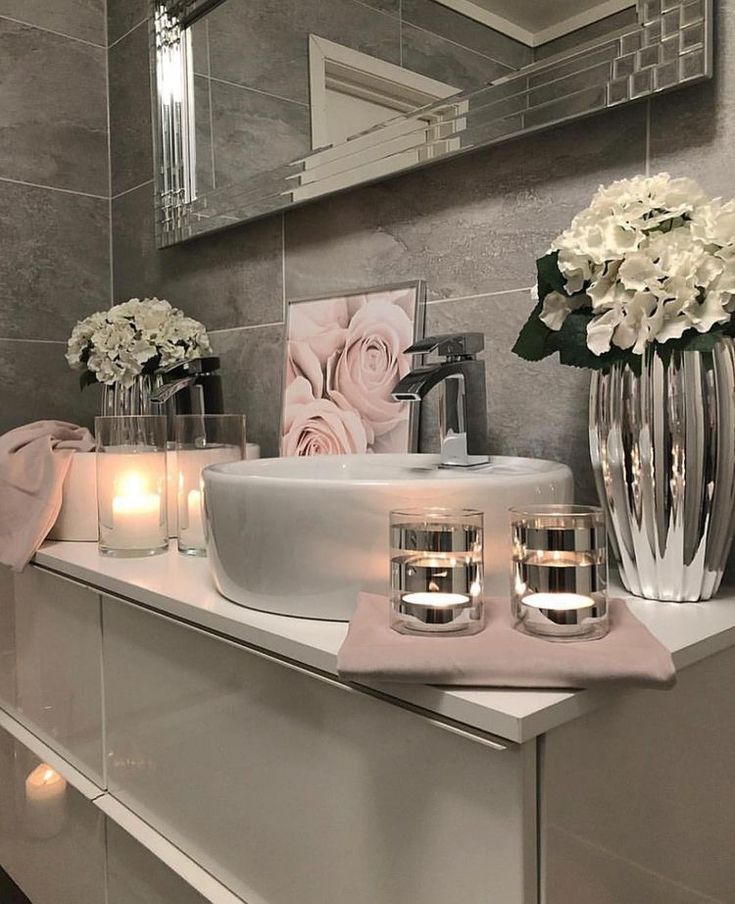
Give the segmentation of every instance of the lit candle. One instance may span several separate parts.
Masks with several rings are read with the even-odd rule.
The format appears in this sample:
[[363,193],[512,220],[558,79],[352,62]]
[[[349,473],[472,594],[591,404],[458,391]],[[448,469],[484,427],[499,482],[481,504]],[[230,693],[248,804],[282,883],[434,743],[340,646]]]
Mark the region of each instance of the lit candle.
[[403,595],[403,601],[411,605],[441,608],[454,607],[464,605],[470,602],[470,597],[464,594],[454,593],[428,592],[416,592]]
[[589,632],[589,619],[598,615],[595,600],[588,596],[571,592],[538,592],[526,595],[521,600],[522,616],[527,623],[540,634],[562,634],[571,637]]
[[148,492],[145,478],[137,472],[128,472],[117,481],[117,492],[112,501],[112,516],[115,541],[117,548],[141,549],[158,546],[160,542],[161,526],[161,494]]
[[67,784],[61,775],[46,763],[42,763],[28,775],[25,783],[26,823],[28,834],[35,839],[49,839],[59,834],[63,828],[66,816],[66,792]]
[[202,516],[201,505],[202,495],[200,490],[192,490],[188,493],[187,500],[188,528],[181,530],[182,538],[188,546],[196,548],[205,548],[206,544],[204,533],[204,528]]
[[573,593],[534,593],[523,597],[522,604],[537,609],[546,609],[556,611],[574,611],[594,606],[596,602],[590,597]]

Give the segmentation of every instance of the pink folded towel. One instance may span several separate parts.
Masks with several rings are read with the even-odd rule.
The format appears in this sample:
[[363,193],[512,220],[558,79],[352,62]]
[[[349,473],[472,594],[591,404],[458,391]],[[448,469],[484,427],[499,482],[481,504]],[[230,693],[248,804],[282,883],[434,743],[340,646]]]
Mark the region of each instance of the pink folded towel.
[[0,437],[0,562],[16,571],[22,570],[28,563],[51,529],[58,516],[62,503],[63,485],[75,451],[92,451],[95,447],[94,439],[88,429],[58,421],[40,421],[13,430]]
[[354,682],[382,682],[493,687],[558,688],[582,689],[594,686],[623,685],[670,687],[675,683],[675,669],[669,652],[630,611],[623,600],[610,600],[611,631],[605,638],[587,642],[556,643],[525,635],[514,630],[509,601],[505,598],[486,601],[487,622],[484,631],[472,636],[416,636],[399,634],[389,627],[389,601],[384,597],[363,593],[338,656],[339,677]]

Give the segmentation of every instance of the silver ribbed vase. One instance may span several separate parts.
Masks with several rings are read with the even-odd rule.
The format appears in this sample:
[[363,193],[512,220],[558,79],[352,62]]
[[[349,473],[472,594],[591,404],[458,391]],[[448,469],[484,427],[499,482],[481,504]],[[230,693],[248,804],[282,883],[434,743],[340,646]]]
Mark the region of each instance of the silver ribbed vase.
[[710,598],[719,587],[735,529],[735,344],[725,337],[710,352],[675,351],[667,365],[652,349],[645,354],[640,376],[618,363],[606,372],[593,372],[590,395],[590,452],[600,501],[607,511],[613,548],[619,561],[622,581],[629,592],[646,598],[674,601],[696,601]]

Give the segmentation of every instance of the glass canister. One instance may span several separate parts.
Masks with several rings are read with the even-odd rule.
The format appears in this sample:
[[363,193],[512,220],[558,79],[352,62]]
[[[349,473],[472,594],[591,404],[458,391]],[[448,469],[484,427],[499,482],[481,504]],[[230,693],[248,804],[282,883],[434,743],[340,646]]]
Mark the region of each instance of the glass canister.
[[165,416],[142,416],[100,417],[95,419],[99,534],[99,549],[102,554],[120,557],[148,556],[164,552],[168,547],[166,437],[167,428]]
[[209,465],[241,460],[246,456],[245,416],[230,414],[188,414],[175,416],[175,449],[178,520],[178,549],[183,555],[206,556],[206,543],[205,522],[202,505],[203,501],[202,470]]
[[391,627],[400,633],[415,634],[474,634],[482,629],[484,622],[483,597],[483,513],[475,510],[455,510],[443,508],[417,508],[393,511],[390,516],[391,599]]
[[517,629],[527,634],[557,641],[591,640],[605,636],[609,629],[607,598],[607,545],[604,513],[599,507],[568,505],[540,505],[523,509],[511,509],[512,543],[511,598]]

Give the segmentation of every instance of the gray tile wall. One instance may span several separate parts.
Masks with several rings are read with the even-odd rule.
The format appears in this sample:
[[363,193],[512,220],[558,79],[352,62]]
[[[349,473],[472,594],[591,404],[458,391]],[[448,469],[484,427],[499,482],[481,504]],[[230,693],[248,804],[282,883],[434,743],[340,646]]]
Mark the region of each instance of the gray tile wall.
[[44,418],[59,418],[89,423],[99,401],[94,391],[81,395],[77,379],[64,360],[65,342],[76,320],[110,303],[109,183],[105,0],[0,0],[0,241],[0,433],[29,421]]
[[[160,293],[208,323],[224,362],[230,408],[248,413],[251,439],[261,443],[266,454],[276,453],[280,397],[284,299],[424,277],[429,285],[428,330],[480,329],[487,335],[488,389],[493,452],[545,456],[569,462],[575,472],[579,499],[594,499],[587,449],[587,406],[589,374],[548,361],[533,365],[515,358],[509,349],[532,304],[528,291],[534,280],[534,261],[604,181],[665,167],[675,174],[700,176],[709,192],[735,196],[735,104],[731,87],[735,76],[735,5],[722,3],[719,12],[716,81],[560,127],[325,200],[172,249],[156,252],[153,239],[151,169],[141,163],[128,180],[146,184],[113,198],[114,292],[120,300],[133,294]],[[422,444],[429,449],[435,444],[435,411],[428,405]],[[134,31],[117,44],[122,59],[136,57]],[[147,99],[141,91],[136,117],[149,125]],[[116,157],[129,161],[132,155],[120,147],[113,155],[113,181]],[[119,19],[115,1],[110,3],[111,22]]]

